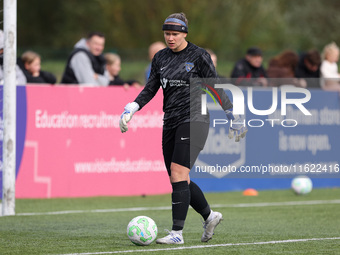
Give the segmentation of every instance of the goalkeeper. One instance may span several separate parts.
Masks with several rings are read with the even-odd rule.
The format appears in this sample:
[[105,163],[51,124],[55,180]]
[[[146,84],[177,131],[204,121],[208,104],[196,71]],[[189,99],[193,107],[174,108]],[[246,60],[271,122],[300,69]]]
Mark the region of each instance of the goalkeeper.
[[[162,139],[163,156],[172,187],[172,229],[167,236],[156,240],[159,244],[184,244],[182,233],[189,205],[204,218],[204,230],[201,241],[206,242],[211,239],[215,228],[222,219],[222,214],[211,210],[202,191],[194,182],[190,180],[189,173],[199,153],[203,148],[208,135],[209,127],[209,116],[199,114],[200,97],[194,96],[191,103],[190,95],[203,90],[197,90],[194,85],[190,84],[190,79],[197,78],[217,78],[216,71],[209,54],[203,49],[187,41],[188,27],[188,22],[184,13],[174,13],[167,17],[163,25],[164,36],[167,47],[159,52],[153,57],[150,76],[145,87],[133,102],[127,104],[120,120],[120,130],[125,133],[128,129],[127,123],[131,120],[134,113],[142,109],[154,96],[162,85],[164,98],[163,102],[164,120]],[[223,90],[219,88],[218,92],[221,106],[226,112],[227,118],[235,123],[239,122],[231,113],[232,104]],[[236,141],[244,136],[247,130],[241,124],[230,127],[231,134],[236,134]]]

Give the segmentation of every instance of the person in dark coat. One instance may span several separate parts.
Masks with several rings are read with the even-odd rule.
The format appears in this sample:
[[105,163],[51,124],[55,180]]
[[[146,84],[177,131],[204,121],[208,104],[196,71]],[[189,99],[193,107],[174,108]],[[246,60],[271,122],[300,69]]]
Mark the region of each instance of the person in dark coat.
[[262,64],[263,61],[262,52],[259,48],[255,47],[251,47],[246,51],[246,56],[238,61],[235,65],[233,69],[231,74],[231,78],[238,78],[235,81],[236,85],[251,86],[267,86],[267,80],[265,79],[267,76],[266,72]]
[[35,52],[31,51],[27,51],[22,54],[21,59],[18,59],[18,64],[21,68],[27,80],[27,83],[37,83],[54,84],[56,83],[56,79],[55,75],[49,72],[41,70],[41,59],[40,55]]
[[302,53],[299,58],[299,61],[297,67],[295,71],[295,77],[298,78],[305,78],[307,82],[307,87],[310,88],[320,88],[320,74],[321,58],[320,53],[316,50],[311,50],[306,53]]

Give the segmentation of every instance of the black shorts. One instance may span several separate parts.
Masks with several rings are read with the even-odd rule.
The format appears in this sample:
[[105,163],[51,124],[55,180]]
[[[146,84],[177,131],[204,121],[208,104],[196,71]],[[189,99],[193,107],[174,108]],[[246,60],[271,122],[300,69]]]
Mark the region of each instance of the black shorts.
[[173,162],[186,167],[190,169],[192,168],[200,152],[204,147],[206,140],[208,136],[209,128],[209,124],[202,122],[189,122],[181,124],[177,128],[163,130],[162,141],[163,154],[165,163],[169,176],[171,176],[171,171],[170,167],[172,162]]

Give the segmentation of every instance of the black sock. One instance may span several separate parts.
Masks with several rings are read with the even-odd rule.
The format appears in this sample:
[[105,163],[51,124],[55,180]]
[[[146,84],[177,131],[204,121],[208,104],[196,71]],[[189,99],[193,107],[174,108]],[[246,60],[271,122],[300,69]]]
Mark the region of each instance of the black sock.
[[197,184],[196,184],[192,181],[191,180],[189,185],[191,200],[190,199],[190,204],[193,208],[194,210],[200,214],[201,214],[205,221],[209,216],[210,212],[210,207],[202,191],[198,186]]
[[173,192],[172,193],[172,213],[173,223],[172,230],[182,230],[184,226],[184,224],[189,206],[190,200],[190,193],[189,186],[187,182],[188,181],[182,181],[180,182],[172,183]]

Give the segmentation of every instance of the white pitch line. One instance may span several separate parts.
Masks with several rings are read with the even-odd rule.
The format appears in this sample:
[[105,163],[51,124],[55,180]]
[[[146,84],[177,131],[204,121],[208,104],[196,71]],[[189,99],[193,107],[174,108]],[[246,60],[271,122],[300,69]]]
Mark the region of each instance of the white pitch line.
[[[45,212],[19,213],[14,216],[29,216],[52,215],[68,214],[83,213],[107,213],[122,212],[145,211],[154,211],[171,210],[171,206],[164,206],[162,207],[144,207],[122,208],[105,209],[85,210],[71,210],[65,211]],[[289,206],[310,205],[333,204],[340,204],[340,200],[312,200],[310,201],[295,201],[281,202],[259,203],[251,203],[229,204],[219,204],[211,205],[211,208],[235,208],[258,207],[282,206]]]
[[149,252],[165,251],[186,250],[192,249],[211,248],[221,247],[236,246],[257,245],[274,244],[289,243],[302,242],[315,241],[336,240],[340,240],[340,237],[332,237],[328,238],[321,238],[299,239],[291,239],[285,240],[267,241],[260,242],[246,243],[232,243],[222,244],[208,245],[186,246],[170,248],[150,249],[128,250],[123,251],[99,252],[79,253],[61,254],[64,255],[90,255],[111,254],[128,253]]
[[[309,201],[294,201],[280,202],[260,203],[246,203],[234,204],[226,207],[258,207],[277,206],[281,206],[300,205],[311,205],[330,204],[339,204],[340,202],[340,200],[313,200]],[[217,208],[221,207],[222,208],[227,206],[222,204],[217,204],[212,206]]]

